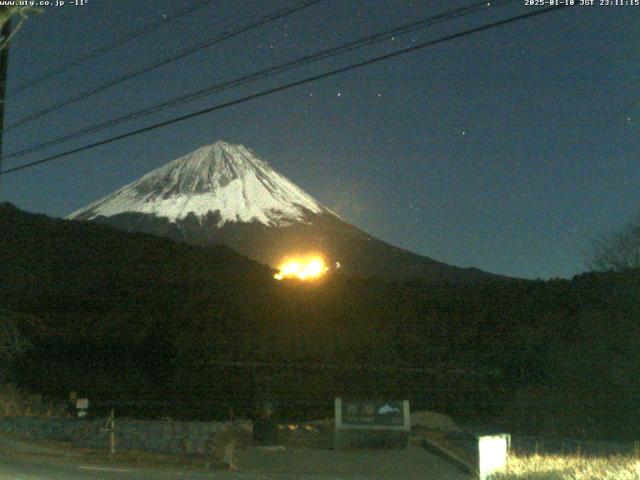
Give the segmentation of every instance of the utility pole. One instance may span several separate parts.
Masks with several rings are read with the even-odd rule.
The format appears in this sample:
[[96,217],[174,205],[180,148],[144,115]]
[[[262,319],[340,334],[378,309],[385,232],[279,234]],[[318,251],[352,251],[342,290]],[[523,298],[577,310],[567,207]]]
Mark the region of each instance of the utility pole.
[[[11,32],[11,16],[9,10],[12,7],[2,7],[1,13],[7,16],[6,20],[2,26],[0,33],[4,46],[0,52],[0,174],[2,171],[2,157],[4,153],[3,146],[4,126],[5,104],[5,97],[7,80],[7,76],[9,56],[9,48],[10,42],[6,41],[9,39]],[[0,176],[0,200],[2,196],[1,179]]]

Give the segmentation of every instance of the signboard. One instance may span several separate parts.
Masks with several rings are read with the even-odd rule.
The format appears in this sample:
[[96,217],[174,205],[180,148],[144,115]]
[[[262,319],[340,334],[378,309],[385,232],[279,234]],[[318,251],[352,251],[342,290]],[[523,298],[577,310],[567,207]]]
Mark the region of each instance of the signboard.
[[404,408],[403,401],[368,401],[342,400],[342,405],[341,412],[342,416],[341,420],[343,425],[355,425],[378,426],[384,427],[391,426],[403,426],[405,422],[404,419]]
[[335,440],[336,448],[342,448],[354,446],[382,446],[386,447],[397,446],[403,448],[407,445],[410,433],[410,417],[409,402],[405,400],[363,400],[335,398],[335,419],[336,435]]
[[79,418],[83,418],[87,416],[87,414],[89,406],[89,400],[85,398],[78,398],[76,401],[77,417]]

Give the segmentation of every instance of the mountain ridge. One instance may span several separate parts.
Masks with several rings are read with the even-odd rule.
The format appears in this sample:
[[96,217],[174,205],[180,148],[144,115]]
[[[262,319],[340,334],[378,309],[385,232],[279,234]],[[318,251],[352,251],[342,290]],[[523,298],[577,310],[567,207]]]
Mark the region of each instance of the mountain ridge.
[[90,220],[128,231],[137,231],[153,234],[196,245],[212,245],[223,244],[252,259],[277,268],[284,258],[312,253],[321,255],[328,265],[340,265],[343,272],[353,275],[402,280],[422,278],[441,283],[465,283],[505,277],[484,272],[476,268],[461,268],[443,263],[388,244],[350,224],[271,167],[247,147],[219,141],[179,158],[75,212],[66,218],[74,220]]

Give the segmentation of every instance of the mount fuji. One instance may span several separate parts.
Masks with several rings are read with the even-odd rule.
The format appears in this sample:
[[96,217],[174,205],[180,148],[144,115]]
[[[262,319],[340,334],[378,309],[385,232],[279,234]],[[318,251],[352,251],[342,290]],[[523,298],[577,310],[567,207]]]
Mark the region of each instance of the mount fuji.
[[474,282],[498,277],[473,268],[458,268],[394,247],[371,236],[348,223],[271,167],[248,148],[219,141],[214,144],[202,147],[147,174],[135,181],[71,214],[67,218],[73,220],[90,220],[128,231],[144,232],[196,245],[224,244],[254,260],[276,267],[284,257],[299,254],[320,253],[330,265],[339,264],[344,273],[390,279],[426,279],[436,282],[459,283]]

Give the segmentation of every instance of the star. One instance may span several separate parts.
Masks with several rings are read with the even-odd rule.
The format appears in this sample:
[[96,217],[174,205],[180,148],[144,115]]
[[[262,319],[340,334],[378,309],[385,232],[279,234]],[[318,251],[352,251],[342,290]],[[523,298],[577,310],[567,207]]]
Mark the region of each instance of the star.
[[340,93],[339,91],[337,94],[338,97],[341,97],[342,95],[341,91]]

